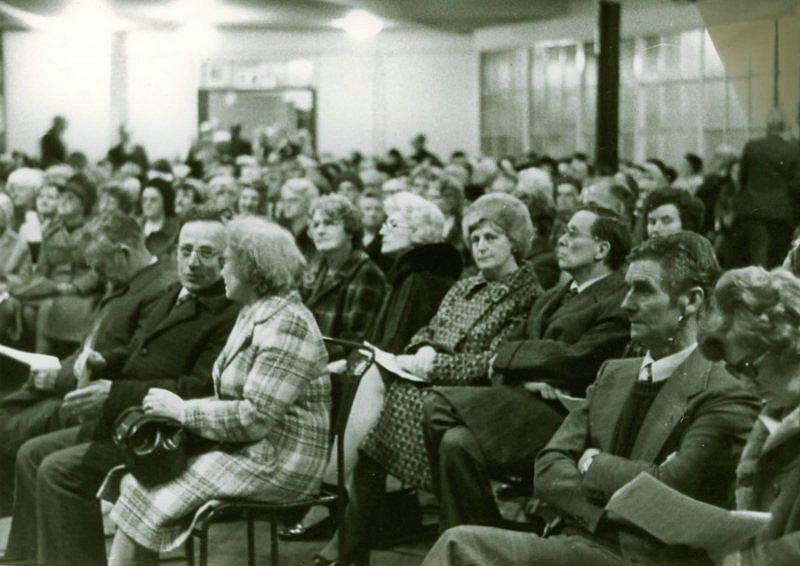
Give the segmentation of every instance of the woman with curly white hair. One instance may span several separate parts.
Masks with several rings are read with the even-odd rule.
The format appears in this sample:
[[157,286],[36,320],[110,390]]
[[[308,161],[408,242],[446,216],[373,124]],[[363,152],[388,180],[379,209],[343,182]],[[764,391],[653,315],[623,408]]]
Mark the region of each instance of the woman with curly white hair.
[[223,273],[227,297],[243,305],[235,325],[212,370],[215,394],[213,398],[185,400],[165,389],[150,389],[143,403],[146,414],[176,419],[187,431],[216,443],[214,450],[190,458],[187,469],[169,482],[147,487],[130,474],[123,477],[120,496],[110,515],[118,527],[108,561],[114,566],[158,564],[158,553],[172,550],[185,541],[193,512],[210,499],[225,497],[258,498],[266,501],[289,502],[317,494],[328,454],[330,391],[326,350],[316,322],[295,291],[297,276],[304,262],[288,231],[256,217],[235,219],[227,226],[228,236]]
[[306,259],[312,258],[316,250],[314,243],[309,233],[309,215],[311,203],[319,196],[319,191],[313,182],[305,178],[290,178],[282,185],[280,193],[280,199],[278,203],[278,222],[291,232],[299,249]]

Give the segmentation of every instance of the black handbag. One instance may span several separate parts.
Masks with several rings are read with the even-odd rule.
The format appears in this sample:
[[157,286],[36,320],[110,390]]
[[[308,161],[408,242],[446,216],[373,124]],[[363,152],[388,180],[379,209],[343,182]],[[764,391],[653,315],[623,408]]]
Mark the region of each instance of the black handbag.
[[170,418],[146,415],[141,407],[129,407],[122,412],[115,421],[113,440],[122,453],[126,468],[144,486],[151,487],[174,479],[186,469],[189,453],[187,445],[187,433],[178,421]]

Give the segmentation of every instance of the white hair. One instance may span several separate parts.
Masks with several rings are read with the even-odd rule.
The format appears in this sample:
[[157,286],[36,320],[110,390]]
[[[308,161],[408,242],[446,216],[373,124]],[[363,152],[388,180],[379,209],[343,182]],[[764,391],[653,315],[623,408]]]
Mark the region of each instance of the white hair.
[[307,178],[293,178],[286,181],[281,188],[281,195],[283,196],[286,191],[291,191],[307,201],[309,204],[315,198],[319,196],[319,192],[315,184]]
[[20,168],[11,172],[7,180],[7,185],[11,185],[29,187],[33,188],[37,190],[41,187],[44,182],[44,174],[40,169],[26,168]]
[[444,238],[444,232],[445,218],[438,206],[418,195],[408,192],[400,192],[388,196],[383,204],[387,215],[398,214],[409,227],[411,232],[410,238],[413,243],[420,244],[441,243]]

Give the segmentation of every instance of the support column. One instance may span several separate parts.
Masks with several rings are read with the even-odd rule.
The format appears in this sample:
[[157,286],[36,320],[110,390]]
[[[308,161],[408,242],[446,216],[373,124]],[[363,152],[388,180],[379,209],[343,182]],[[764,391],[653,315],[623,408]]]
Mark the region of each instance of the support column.
[[618,1],[610,0],[599,0],[599,43],[600,47],[597,67],[598,73],[595,162],[599,172],[608,173],[616,171],[618,164],[619,108],[620,40],[621,7]]

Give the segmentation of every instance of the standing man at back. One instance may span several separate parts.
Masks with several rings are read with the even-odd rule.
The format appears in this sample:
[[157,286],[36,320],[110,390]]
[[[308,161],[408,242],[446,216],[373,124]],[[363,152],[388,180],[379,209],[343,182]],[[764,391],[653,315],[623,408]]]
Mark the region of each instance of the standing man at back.
[[733,237],[737,243],[734,249],[740,250],[735,267],[755,264],[770,268],[780,265],[789,249],[793,232],[797,224],[800,199],[800,150],[797,145],[787,142],[782,136],[785,129],[785,121],[778,111],[770,115],[767,124],[767,135],[763,138],[752,140],[746,144],[742,155],[740,169],[740,188],[734,199],[734,214]]

